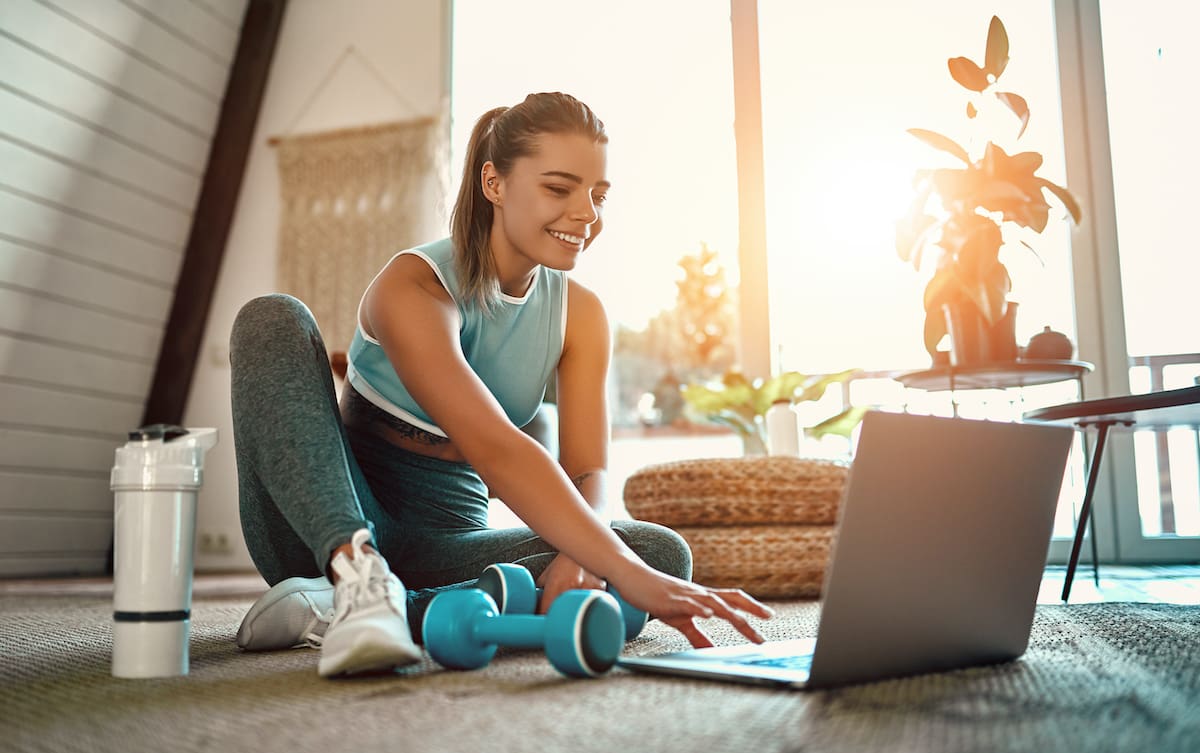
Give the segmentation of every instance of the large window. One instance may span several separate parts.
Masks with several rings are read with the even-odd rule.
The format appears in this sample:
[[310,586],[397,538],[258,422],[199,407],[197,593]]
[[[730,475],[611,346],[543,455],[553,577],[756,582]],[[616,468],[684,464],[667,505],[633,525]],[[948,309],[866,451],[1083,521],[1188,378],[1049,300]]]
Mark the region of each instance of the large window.
[[[1100,8],[1104,71],[1126,348],[1130,361],[1130,388],[1137,392],[1185,387],[1200,383],[1200,328],[1179,325],[1194,320],[1194,282],[1200,278],[1200,258],[1194,251],[1196,235],[1193,227],[1194,177],[1200,168],[1200,155],[1188,147],[1200,109],[1194,98],[1186,95],[1200,66],[1200,56],[1189,36],[1200,22],[1200,7],[1190,3],[1162,0],[1133,4],[1102,0]],[[1140,432],[1135,436],[1137,489],[1141,526],[1131,537],[1200,536],[1200,447],[1195,430],[1178,429],[1167,432]]]
[[[930,363],[922,341],[922,290],[926,280],[896,256],[895,224],[913,200],[912,176],[918,168],[954,167],[954,159],[915,139],[905,129],[922,128],[949,135],[978,156],[987,136],[1012,153],[1033,149],[1046,157],[1040,173],[1061,184],[1065,174],[1052,10],[1046,0],[1013,0],[998,9],[1012,45],[1003,83],[1026,98],[1032,114],[1026,133],[1018,140],[1019,122],[1007,110],[992,120],[965,117],[967,94],[948,74],[947,59],[963,55],[982,62],[992,6],[958,0],[923,0],[913,3],[798,3],[787,0],[758,0],[766,178],[768,254],[773,349],[786,367],[809,371],[835,371],[851,367],[874,369],[920,368]],[[1020,304],[1017,321],[1019,343],[1049,325],[1074,337],[1068,224],[1056,210],[1045,233],[1036,240],[1037,255],[1014,241],[1001,254],[1013,278],[1013,296]]]
[[[948,57],[983,58],[989,18],[997,12],[1008,29],[1011,55],[1003,83],[1027,99],[1032,115],[1025,135],[985,133],[1011,153],[1032,150],[1045,156],[1039,174],[1070,187],[1083,203],[1084,220],[1076,233],[1057,206],[1032,251],[1010,242],[1000,256],[1012,275],[1019,344],[1047,326],[1068,334],[1097,365],[1087,397],[1192,384],[1200,374],[1200,344],[1186,308],[1198,262],[1186,252],[1190,177],[1200,166],[1187,138],[1197,107],[1186,93],[1198,60],[1185,35],[1200,19],[1191,4],[1162,0],[1134,5],[1116,0],[1012,0],[1001,5],[953,0],[826,3],[761,0],[616,1],[598,7],[574,2],[457,0],[454,5],[452,137],[456,167],[473,120],[489,107],[517,102],[529,91],[561,88],[589,102],[609,126],[612,193],[604,232],[575,274],[603,295],[617,332],[616,424],[630,427],[660,420],[652,395],[671,369],[669,363],[640,363],[636,334],[651,336],[680,305],[681,258],[716,250],[710,269],[736,286],[741,252],[746,270],[769,270],[740,287],[768,297],[770,326],[742,330],[747,352],[771,354],[772,368],[824,373],[855,367],[878,373],[929,366],[922,338],[922,292],[926,279],[896,257],[894,226],[911,201],[914,170],[952,165],[952,159],[905,133],[910,127],[939,131],[969,145],[980,136],[965,116],[966,97],[947,72]],[[1200,443],[1195,432],[1139,436],[1135,480],[1132,444],[1115,437],[1097,500],[1100,556],[1195,558],[1200,527]],[[738,69],[738,93],[761,88],[762,133],[742,133],[742,156],[761,147],[765,161],[766,248],[739,248],[732,39],[758,47],[758,69]],[[1076,399],[1074,382],[984,397],[969,415],[1011,420],[1035,405]],[[856,402],[901,404],[918,412],[949,413],[949,399],[906,391],[886,378],[858,381],[849,392]],[[1082,488],[1082,450],[1069,471],[1055,534],[1070,534]],[[661,443],[639,446],[627,459],[630,467],[697,451]],[[702,452],[731,455],[738,447],[731,442]]]
[[[679,353],[688,344],[676,341],[671,363],[643,351],[664,351],[664,320],[676,318],[684,272],[680,260],[716,252],[705,267],[715,281],[722,271],[731,289],[737,282],[737,204],[728,0],[615,1],[600,6],[555,0],[523,0],[519,3],[459,0],[454,4],[452,58],[452,165],[461,172],[465,146],[476,117],[493,107],[518,103],[530,92],[556,90],[571,93],[590,105],[605,123],[610,139],[608,170],[613,187],[606,205],[604,231],[580,261],[573,276],[599,293],[607,308],[617,343],[613,408],[617,427],[664,421],[664,403],[678,393],[674,381],[687,378],[709,354]],[[709,372],[729,364],[736,349],[736,325],[731,323],[720,347],[729,357],[712,356]]]

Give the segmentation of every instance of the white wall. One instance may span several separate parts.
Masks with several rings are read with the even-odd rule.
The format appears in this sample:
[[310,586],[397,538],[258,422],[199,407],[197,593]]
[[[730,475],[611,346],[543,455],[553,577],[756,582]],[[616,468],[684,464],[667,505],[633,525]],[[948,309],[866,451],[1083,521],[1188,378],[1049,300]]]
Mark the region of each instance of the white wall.
[[0,281],[0,576],[103,572],[112,530],[112,500],[108,479],[115,448],[141,420],[235,49],[246,0],[1,0],[0,5]]
[[[449,72],[449,0],[290,0],[265,95],[233,225],[228,242],[185,415],[187,426],[216,426],[221,440],[206,462],[205,480],[199,503],[197,565],[198,570],[253,569],[242,540],[238,512],[228,364],[228,338],[236,312],[249,299],[275,290],[280,202],[275,154],[266,141],[272,135],[318,131],[442,113],[447,109]],[[390,88],[352,54],[335,66],[350,45],[390,82]],[[305,105],[332,69],[333,76],[309,105]]]

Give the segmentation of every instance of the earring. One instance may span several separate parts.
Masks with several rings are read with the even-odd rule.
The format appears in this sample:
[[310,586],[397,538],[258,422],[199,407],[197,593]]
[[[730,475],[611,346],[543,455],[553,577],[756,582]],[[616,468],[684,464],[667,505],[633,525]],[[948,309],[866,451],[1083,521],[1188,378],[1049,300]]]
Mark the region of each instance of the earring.
[[494,182],[495,182],[494,178],[490,178],[487,180],[487,184],[489,188],[494,186]]

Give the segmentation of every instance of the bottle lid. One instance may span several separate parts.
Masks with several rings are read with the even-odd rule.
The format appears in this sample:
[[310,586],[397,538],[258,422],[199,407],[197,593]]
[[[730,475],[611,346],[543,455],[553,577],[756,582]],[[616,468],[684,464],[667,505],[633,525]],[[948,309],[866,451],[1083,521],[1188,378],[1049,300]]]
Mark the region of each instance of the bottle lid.
[[141,441],[160,439],[164,441],[168,441],[187,434],[188,430],[180,426],[169,424],[158,423],[140,427],[128,433],[128,440],[143,440]]
[[159,424],[139,428],[129,433],[130,441],[115,450],[115,459],[110,478],[110,488],[115,491],[158,490],[194,490],[201,486],[205,455],[217,442],[217,430],[213,428],[184,429],[180,427]]

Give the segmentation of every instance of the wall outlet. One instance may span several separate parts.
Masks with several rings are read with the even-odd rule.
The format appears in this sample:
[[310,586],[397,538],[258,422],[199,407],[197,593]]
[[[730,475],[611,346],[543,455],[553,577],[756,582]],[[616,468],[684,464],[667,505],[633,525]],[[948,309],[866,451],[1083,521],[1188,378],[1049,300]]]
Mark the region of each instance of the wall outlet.
[[206,554],[228,555],[232,553],[232,547],[226,533],[202,532],[197,543],[199,552]]
[[209,359],[212,366],[226,369],[230,368],[230,349],[227,342],[219,341],[211,341],[208,347]]

